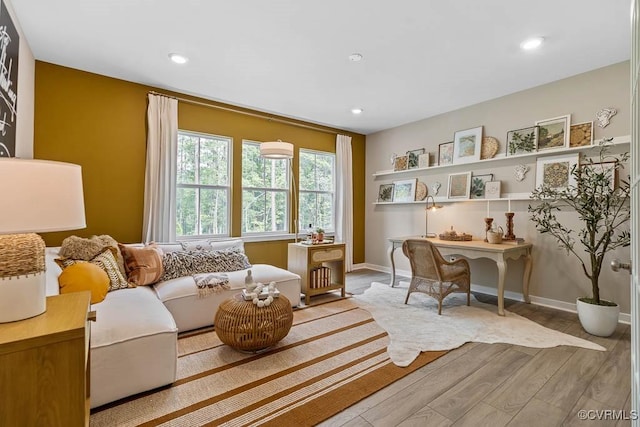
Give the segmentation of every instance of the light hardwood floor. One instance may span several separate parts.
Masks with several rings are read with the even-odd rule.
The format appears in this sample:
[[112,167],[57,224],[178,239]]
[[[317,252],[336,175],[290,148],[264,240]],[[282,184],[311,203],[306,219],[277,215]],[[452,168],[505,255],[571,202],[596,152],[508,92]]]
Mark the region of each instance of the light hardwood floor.
[[[321,426],[525,426],[630,426],[630,420],[611,420],[619,413],[610,411],[608,420],[579,420],[579,410],[588,410],[590,416],[597,416],[596,410],[625,410],[624,415],[630,416],[630,325],[619,324],[615,333],[609,339],[592,336],[583,331],[575,314],[513,301],[505,300],[505,308],[550,328],[593,341],[607,348],[606,352],[564,346],[546,349],[536,349],[503,344],[468,343],[361,401],[321,424]],[[347,291],[356,294],[364,292],[372,281],[389,283],[389,275],[370,270],[359,270],[347,275]],[[479,301],[497,304],[494,297],[474,293]]]

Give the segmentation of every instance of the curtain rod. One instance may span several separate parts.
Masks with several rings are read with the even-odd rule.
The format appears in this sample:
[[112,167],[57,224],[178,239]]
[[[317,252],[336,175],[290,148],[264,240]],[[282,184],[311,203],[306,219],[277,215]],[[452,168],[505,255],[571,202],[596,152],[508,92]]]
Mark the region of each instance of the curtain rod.
[[175,99],[180,102],[188,103],[201,106],[218,109],[241,114],[253,117],[265,119],[269,121],[308,129],[331,134],[338,135],[338,132],[314,126],[304,124],[282,119],[275,118],[275,117],[241,110],[198,101],[193,100],[186,98],[178,97],[161,93],[154,91],[149,91],[148,94],[163,96]]

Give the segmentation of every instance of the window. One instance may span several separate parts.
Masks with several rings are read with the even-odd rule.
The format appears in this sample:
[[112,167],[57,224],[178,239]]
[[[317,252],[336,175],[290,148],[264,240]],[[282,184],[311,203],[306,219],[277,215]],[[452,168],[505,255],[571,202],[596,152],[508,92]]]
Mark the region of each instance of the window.
[[321,227],[327,232],[335,231],[335,154],[301,149],[299,163],[300,170],[299,174],[300,200],[300,222],[303,232],[310,224],[315,228]]
[[243,141],[242,154],[242,233],[284,233],[288,231],[289,215],[289,172],[288,159],[279,160],[265,159],[260,156],[259,142]]
[[183,131],[178,131],[177,165],[176,204],[176,237],[195,236],[229,236],[230,180],[230,160],[231,138]]

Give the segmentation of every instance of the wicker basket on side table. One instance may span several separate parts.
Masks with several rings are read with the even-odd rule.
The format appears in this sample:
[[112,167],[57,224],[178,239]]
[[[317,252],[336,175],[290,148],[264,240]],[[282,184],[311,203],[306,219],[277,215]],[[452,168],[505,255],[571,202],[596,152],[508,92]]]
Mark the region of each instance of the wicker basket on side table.
[[282,294],[272,302],[269,306],[259,307],[250,301],[245,301],[239,293],[223,302],[216,313],[214,323],[215,331],[222,342],[237,350],[251,352],[259,351],[274,345],[287,335],[292,325],[293,315],[290,301]]

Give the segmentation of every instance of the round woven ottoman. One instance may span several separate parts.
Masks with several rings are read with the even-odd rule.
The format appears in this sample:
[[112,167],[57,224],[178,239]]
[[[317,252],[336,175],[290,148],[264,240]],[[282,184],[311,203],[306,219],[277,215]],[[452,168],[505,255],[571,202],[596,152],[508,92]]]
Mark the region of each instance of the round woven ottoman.
[[221,303],[215,316],[214,325],[215,331],[222,342],[237,350],[249,352],[254,352],[265,349],[274,345],[287,335],[292,325],[293,313],[289,300],[282,294],[269,305],[261,308],[249,301],[245,301],[239,293]]

